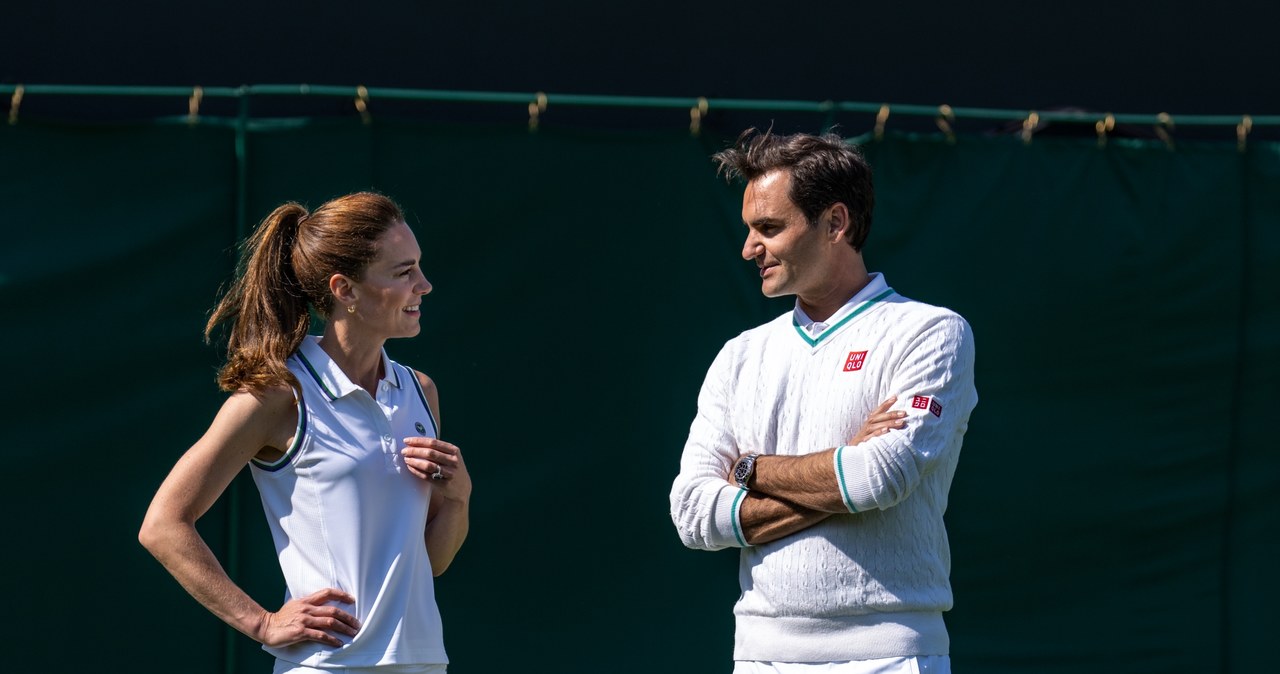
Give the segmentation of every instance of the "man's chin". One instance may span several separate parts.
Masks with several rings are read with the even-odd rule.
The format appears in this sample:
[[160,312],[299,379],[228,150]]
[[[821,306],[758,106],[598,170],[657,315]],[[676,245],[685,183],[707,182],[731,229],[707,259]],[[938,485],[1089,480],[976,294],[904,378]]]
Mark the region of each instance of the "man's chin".
[[761,291],[764,296],[770,298],[775,298],[793,294],[788,291],[784,288],[772,287],[768,285],[762,285]]

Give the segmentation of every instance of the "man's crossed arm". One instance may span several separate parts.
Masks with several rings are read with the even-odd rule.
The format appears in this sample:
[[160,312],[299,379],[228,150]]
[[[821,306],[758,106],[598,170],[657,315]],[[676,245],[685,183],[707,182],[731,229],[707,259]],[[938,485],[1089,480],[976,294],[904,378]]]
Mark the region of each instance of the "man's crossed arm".
[[[810,527],[834,514],[850,512],[839,491],[833,456],[836,449],[831,448],[820,452],[799,456],[761,455],[757,457],[754,472],[748,482],[748,492],[742,502],[739,513],[743,536],[748,544],[757,545],[770,542]],[[871,414],[865,424],[848,444],[856,445],[866,440],[904,427],[906,412],[888,410],[897,401],[895,397],[887,400]],[[731,483],[737,484],[731,473],[727,478]]]

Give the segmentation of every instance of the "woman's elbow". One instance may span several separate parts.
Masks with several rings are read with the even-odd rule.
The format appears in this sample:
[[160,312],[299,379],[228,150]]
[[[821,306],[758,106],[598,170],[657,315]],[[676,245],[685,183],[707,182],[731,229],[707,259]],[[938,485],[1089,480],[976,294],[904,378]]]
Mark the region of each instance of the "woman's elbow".
[[441,577],[450,566],[453,560],[452,555],[448,558],[444,559],[431,559],[431,569],[433,577]]
[[182,538],[182,527],[189,526],[194,530],[194,522],[184,522],[181,517],[175,516],[153,506],[146,514],[138,532],[138,542],[153,555],[159,558],[166,548]]
[[166,538],[162,531],[162,527],[150,513],[145,518],[138,532],[138,542],[153,555],[157,555],[162,544]]

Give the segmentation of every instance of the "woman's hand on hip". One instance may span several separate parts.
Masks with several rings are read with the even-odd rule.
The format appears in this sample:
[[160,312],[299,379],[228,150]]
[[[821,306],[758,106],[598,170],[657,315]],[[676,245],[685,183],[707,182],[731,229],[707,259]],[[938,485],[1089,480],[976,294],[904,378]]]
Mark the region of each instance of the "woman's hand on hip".
[[257,640],[268,646],[278,647],[308,641],[313,641],[336,647],[344,645],[333,633],[354,637],[360,627],[360,623],[353,615],[327,602],[334,601],[354,605],[355,599],[350,594],[333,588],[325,588],[309,595],[291,600],[282,606],[276,613],[265,613],[258,631]]

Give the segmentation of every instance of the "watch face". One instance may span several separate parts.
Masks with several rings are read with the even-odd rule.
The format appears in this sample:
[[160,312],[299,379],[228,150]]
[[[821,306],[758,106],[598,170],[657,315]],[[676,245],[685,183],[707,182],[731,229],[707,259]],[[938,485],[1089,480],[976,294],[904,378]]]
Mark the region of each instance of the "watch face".
[[751,458],[744,458],[739,460],[735,467],[734,474],[735,480],[740,483],[744,483],[751,474],[754,462]]

